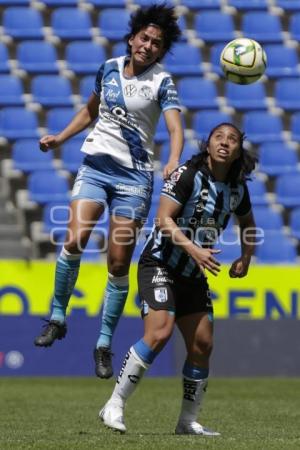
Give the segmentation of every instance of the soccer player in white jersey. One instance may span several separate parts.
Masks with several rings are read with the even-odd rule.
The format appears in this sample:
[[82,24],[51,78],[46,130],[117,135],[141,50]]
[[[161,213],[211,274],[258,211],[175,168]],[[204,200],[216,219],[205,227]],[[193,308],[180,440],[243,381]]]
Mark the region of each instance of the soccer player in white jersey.
[[216,436],[220,433],[207,429],[197,422],[197,418],[207,386],[209,370],[209,362],[213,341],[213,309],[205,269],[217,276],[220,270],[220,264],[216,258],[219,250],[211,248],[218,236],[226,226],[231,214],[236,215],[241,231],[241,256],[232,263],[229,273],[230,277],[244,277],[247,273],[254,247],[255,227],[246,181],[255,165],[255,161],[243,148],[243,134],[233,124],[223,123],[213,129],[200,155],[195,156],[173,172],[163,187],[156,222],[143,250],[139,263],[138,276],[139,292],[142,304],[142,316],[144,320],[144,336],[129,349],[111,397],[99,414],[105,425],[113,429],[125,432],[124,409],[128,397],[132,394],[145,372],[168,341],[176,323],[184,339],[187,353],[183,369],[183,395],[181,409],[175,433],[211,436]]
[[165,178],[177,167],[183,145],[183,134],[178,97],[172,78],[159,62],[181,36],[174,8],[161,4],[138,10],[130,17],[130,32],[126,37],[128,55],[106,61],[101,66],[96,77],[95,88],[86,105],[80,110],[67,127],[58,134],[44,136],[40,142],[40,148],[44,151],[58,147],[70,138],[88,127],[97,119],[95,126],[85,140],[81,149],[86,156],[76,178],[72,194],[69,226],[66,240],[56,266],[55,289],[50,320],[42,333],[35,340],[35,345],[48,347],[57,339],[63,339],[66,334],[66,309],[78,276],[81,254],[87,243],[93,227],[108,205],[110,216],[110,226],[107,257],[108,273],[100,335],[94,350],[95,372],[101,378],[110,378],[113,373],[111,361],[111,343],[113,334],[123,310],[128,291],[128,271],[138,232],[149,212],[153,181],[153,138],[160,113],[163,112],[170,138],[170,153],[168,162],[162,171]]

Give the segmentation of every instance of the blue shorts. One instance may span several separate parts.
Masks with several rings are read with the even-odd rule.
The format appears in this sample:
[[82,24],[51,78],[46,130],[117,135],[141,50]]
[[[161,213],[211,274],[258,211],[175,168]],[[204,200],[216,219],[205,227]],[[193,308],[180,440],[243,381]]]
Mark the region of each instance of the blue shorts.
[[79,199],[89,199],[101,204],[108,205],[110,215],[120,216],[140,220],[145,220],[148,215],[151,203],[151,198],[153,187],[153,172],[127,168],[121,165],[108,155],[87,155],[79,169],[73,188],[71,201]]

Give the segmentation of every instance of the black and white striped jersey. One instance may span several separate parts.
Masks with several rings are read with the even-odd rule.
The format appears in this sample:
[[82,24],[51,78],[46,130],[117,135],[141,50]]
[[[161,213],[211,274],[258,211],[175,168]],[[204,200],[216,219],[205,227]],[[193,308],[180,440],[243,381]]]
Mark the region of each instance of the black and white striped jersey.
[[[250,212],[251,206],[248,189],[246,183],[220,182],[215,180],[208,168],[204,165],[200,168],[190,160],[176,169],[165,183],[161,194],[180,204],[182,208],[176,220],[177,224],[186,236],[196,244],[203,247],[212,247],[220,234],[226,227],[232,213],[242,216]],[[174,271],[182,276],[190,278],[201,277],[201,271],[192,258],[183,251],[180,247],[175,245],[169,238],[163,235],[163,231],[154,225],[145,245],[142,257],[150,256],[160,260]]]

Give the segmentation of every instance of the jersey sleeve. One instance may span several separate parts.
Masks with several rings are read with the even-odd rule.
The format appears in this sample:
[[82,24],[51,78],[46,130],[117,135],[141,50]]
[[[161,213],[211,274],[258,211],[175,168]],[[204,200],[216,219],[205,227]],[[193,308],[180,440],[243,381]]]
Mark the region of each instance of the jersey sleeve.
[[181,109],[176,88],[171,76],[164,77],[160,85],[158,93],[158,97],[159,105],[162,111],[165,111],[169,109],[176,109],[181,110]]
[[182,165],[175,169],[172,173],[168,179],[166,180],[162,189],[161,195],[168,197],[175,201],[177,203],[184,205],[191,195],[193,190],[194,182],[195,170],[190,167],[186,165]]
[[251,203],[248,188],[246,184],[244,184],[243,187],[243,195],[241,200],[234,212],[237,216],[243,216],[249,213],[251,209]]
[[104,70],[104,64],[102,64],[99,69],[96,76],[95,83],[94,93],[99,97],[100,97],[101,93],[101,84],[103,76]]

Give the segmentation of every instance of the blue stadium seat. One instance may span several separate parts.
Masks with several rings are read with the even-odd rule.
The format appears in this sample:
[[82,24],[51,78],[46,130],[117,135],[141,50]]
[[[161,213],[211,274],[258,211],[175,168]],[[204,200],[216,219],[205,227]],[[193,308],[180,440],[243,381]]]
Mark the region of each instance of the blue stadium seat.
[[125,42],[118,42],[114,44],[112,50],[112,57],[116,58],[117,57],[123,56],[127,54],[127,46]]
[[110,8],[114,7],[119,8],[125,8],[126,6],[126,1],[124,0],[87,0],[87,4],[88,3],[96,7],[105,8]]
[[46,204],[43,209],[43,214],[42,218],[43,222],[43,231],[47,233],[51,233],[52,232],[54,236],[61,234],[66,231],[69,221],[69,216],[70,206],[68,201],[63,202],[51,202]]
[[38,122],[37,117],[35,112],[27,110],[21,107],[7,107],[0,110],[0,135],[10,140],[25,138],[37,138],[40,134],[38,130]]
[[290,226],[292,236],[300,240],[300,207],[296,207],[298,208],[295,208],[291,211],[289,224]]
[[177,44],[172,48],[171,52],[166,55],[164,59],[164,65],[167,71],[171,72],[174,76],[187,76],[194,75],[199,76],[203,74],[202,62],[202,57],[201,50],[197,47],[190,44],[181,42]]
[[283,128],[282,119],[278,116],[273,115],[267,112],[253,112],[244,113],[243,127],[242,127],[245,132],[247,137],[252,143],[257,144],[264,142],[275,141],[282,141],[282,136]]
[[72,97],[72,90],[70,80],[58,75],[40,75],[33,78],[31,86],[31,90],[33,97],[33,101],[39,103],[45,107],[70,106],[73,104]]
[[271,44],[263,46],[267,56],[267,63],[266,74],[269,78],[284,77],[294,77],[300,75],[300,70],[298,65],[299,61],[296,48],[292,47],[288,47],[284,45],[280,44]]
[[210,50],[210,58],[211,68],[212,72],[214,72],[218,75],[223,75],[223,71],[220,65],[220,57],[223,49],[226,44],[224,43],[219,43],[214,45],[213,45]]
[[14,6],[29,6],[30,2],[30,0],[0,0],[0,6],[7,6],[5,7]]
[[40,170],[31,173],[28,178],[28,185],[29,199],[40,204],[45,204],[51,202],[56,202],[67,201],[69,198],[68,190],[69,192],[69,185],[67,179],[63,176],[58,173],[54,170]]
[[42,152],[39,148],[39,139],[18,139],[14,144],[12,148],[12,156],[13,164],[14,168],[21,171],[26,173],[38,170],[51,169],[53,168],[53,153],[49,151],[50,152]]
[[71,172],[72,173],[76,173],[78,169],[81,164],[85,154],[79,150],[83,143],[83,139],[76,137],[63,144],[61,151],[61,157],[63,165],[63,168]]
[[285,143],[283,142],[274,142],[272,143],[265,143],[260,146],[259,153],[259,165],[260,171],[265,173],[270,176],[276,176],[282,174],[286,174],[294,172],[297,168],[298,160],[296,151]]
[[284,225],[283,221],[282,216],[279,212],[267,206],[260,206],[256,205],[253,209],[254,218],[255,218],[256,227],[260,227],[264,230],[275,230],[280,231]]
[[215,255],[216,259],[222,263],[226,263],[231,264],[235,260],[241,256],[241,248],[239,236],[235,230],[231,228],[226,228],[222,234],[219,237],[218,241],[214,247],[214,248],[222,251],[219,254]]
[[41,0],[41,2],[45,5],[50,8],[59,7],[77,7],[79,2],[79,0]]
[[184,77],[178,81],[177,85],[179,98],[180,98],[181,104],[189,109],[218,109],[217,92],[215,83],[211,80],[202,78],[192,77]]
[[290,18],[289,27],[289,31],[292,39],[293,39],[299,42],[300,38],[300,13],[294,13]]
[[258,10],[262,10],[267,11],[268,9],[268,1],[266,0],[252,0],[248,1],[242,0],[228,0],[228,6],[234,7],[239,11],[248,11],[252,10],[253,11]]
[[43,39],[44,35],[42,27],[43,27],[43,22],[42,17],[40,12],[35,9],[31,8],[23,7],[11,7],[5,9],[3,13],[3,21],[4,33],[10,36],[15,39]]
[[50,43],[41,41],[23,41],[18,45],[17,50],[17,55],[18,67],[23,70],[24,70],[30,74],[43,73],[58,73],[58,69],[57,56],[56,48]]
[[163,114],[161,114],[156,129],[154,140],[157,143],[161,143],[169,140],[169,135],[166,124]]
[[193,118],[192,127],[196,135],[197,139],[201,140],[203,139],[207,139],[210,132],[212,128],[221,123],[226,122],[226,123],[231,122],[231,118],[228,114],[218,111],[204,110],[198,112],[194,114]]
[[122,40],[129,31],[128,24],[130,17],[129,11],[123,9],[115,8],[108,8],[102,10],[99,15],[98,22],[98,26],[100,30],[100,34],[109,40],[114,41]]
[[82,99],[82,102],[85,103],[93,92],[95,88],[95,76],[86,76],[82,78],[80,82],[79,92]]
[[0,106],[20,106],[24,105],[23,95],[24,93],[23,86],[21,80],[17,77],[12,75],[0,74]]
[[267,101],[266,96],[265,85],[259,82],[248,85],[240,85],[228,82],[225,86],[225,94],[228,106],[229,106],[242,111],[267,109]]
[[67,45],[65,57],[67,65],[67,68],[71,70],[77,74],[83,75],[90,74],[96,74],[101,64],[107,59],[106,50],[100,45],[96,44],[92,42],[80,41],[73,41]]
[[287,79],[280,79],[276,81],[275,86],[274,95],[276,106],[282,108],[283,110],[294,111],[300,110],[300,78],[289,78]]
[[275,185],[276,201],[280,204],[287,208],[292,208],[300,205],[300,172],[296,173],[286,174],[281,175],[277,177]]
[[[182,162],[184,162],[189,159],[194,155],[198,153],[199,149],[197,145],[190,141],[186,140],[185,141],[183,151],[180,160]],[[159,160],[163,168],[167,163],[169,158],[170,152],[170,143],[168,142],[164,142],[160,150],[159,156]]]
[[291,239],[290,239],[281,232],[271,232],[266,233],[262,244],[256,246],[256,250],[255,254],[258,263],[271,264],[288,263],[295,263],[297,258],[297,254],[296,247]]
[[2,43],[0,41],[0,73],[8,73],[10,70],[9,59],[9,55],[7,47]]
[[251,200],[253,206],[255,205],[259,205],[263,206],[268,204],[267,193],[265,183],[260,179],[257,178],[250,181],[247,184]]
[[201,0],[199,3],[199,0],[180,0],[180,5],[185,6],[190,10],[194,11],[195,10],[207,10],[220,9],[221,7],[221,0]]
[[292,0],[275,0],[275,6],[282,8],[284,11],[285,12],[291,12],[300,11],[300,4],[298,1]]
[[75,115],[75,112],[73,108],[54,108],[50,110],[49,110],[47,114],[46,126],[48,129],[48,134],[55,134],[59,132],[64,128],[65,128]]
[[52,28],[55,35],[62,39],[70,40],[77,39],[91,39],[92,35],[91,32],[92,24],[90,16],[88,12],[75,8],[57,8],[52,12],[51,23]]
[[195,14],[194,23],[194,28],[196,32],[197,37],[203,40],[208,43],[220,42],[224,42],[229,41],[235,38],[236,36],[234,28],[234,24],[232,16],[218,11],[206,11]]
[[187,27],[187,21],[185,16],[184,15],[180,15],[177,22],[181,31],[180,41],[183,42],[187,42],[188,38]]
[[299,142],[300,140],[300,113],[296,113],[291,116],[290,130],[291,132],[291,139],[294,141]]
[[242,32],[245,37],[256,40],[261,43],[271,43],[282,42],[282,26],[279,17],[271,14],[267,12],[246,12],[242,18]]
[[[153,4],[153,0],[133,0],[133,3],[140,6],[144,7],[151,6]],[[169,0],[166,2],[170,5],[174,5],[175,4],[175,0]],[[155,3],[162,3],[165,1],[163,0],[159,0]]]

